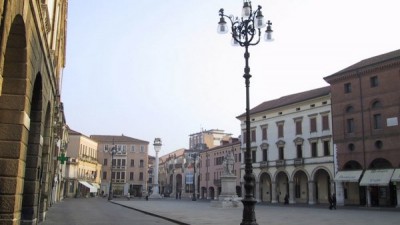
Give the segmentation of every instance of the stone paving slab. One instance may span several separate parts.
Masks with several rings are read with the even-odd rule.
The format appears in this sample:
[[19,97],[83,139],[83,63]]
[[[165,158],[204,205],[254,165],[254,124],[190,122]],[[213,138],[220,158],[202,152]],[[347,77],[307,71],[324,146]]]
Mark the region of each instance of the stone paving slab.
[[[368,225],[391,225],[400,223],[400,209],[383,210],[379,208],[349,207],[340,207],[336,210],[329,210],[327,206],[312,206],[278,205],[280,206],[257,204],[255,210],[257,223],[260,225],[264,224],[273,225]],[[152,199],[148,201],[137,199],[129,201],[114,199],[113,203],[122,205],[126,207],[142,211],[177,221],[181,224],[200,225],[222,225],[241,224],[243,209],[239,208],[218,208],[212,207],[210,201],[198,201],[167,199]]]

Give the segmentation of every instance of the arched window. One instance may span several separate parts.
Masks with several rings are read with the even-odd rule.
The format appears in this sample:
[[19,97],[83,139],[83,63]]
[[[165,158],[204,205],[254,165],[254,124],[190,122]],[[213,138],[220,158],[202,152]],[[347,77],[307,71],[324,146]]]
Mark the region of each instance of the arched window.
[[354,107],[350,105],[346,107],[346,113],[350,113],[354,112]]
[[378,100],[377,100],[373,102],[371,106],[372,109],[378,109],[382,107],[382,105],[380,101]]

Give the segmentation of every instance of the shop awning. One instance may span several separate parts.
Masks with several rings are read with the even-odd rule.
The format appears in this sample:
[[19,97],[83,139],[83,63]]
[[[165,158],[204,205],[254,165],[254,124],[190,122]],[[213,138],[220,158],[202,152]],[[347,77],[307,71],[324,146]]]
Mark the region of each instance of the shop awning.
[[398,182],[400,182],[400,169],[395,169],[395,170],[392,176],[391,181]]
[[100,189],[100,185],[96,183],[90,183],[91,185],[98,189]]
[[78,182],[90,189],[90,192],[97,192],[97,188],[88,183],[89,182],[84,181],[80,181]]
[[359,185],[362,186],[387,186],[389,183],[391,178],[394,171],[394,169],[379,169],[375,170],[366,170],[363,176]]
[[348,182],[359,182],[360,177],[363,171],[364,170],[354,170],[350,171],[339,171],[336,175],[334,179],[335,181]]

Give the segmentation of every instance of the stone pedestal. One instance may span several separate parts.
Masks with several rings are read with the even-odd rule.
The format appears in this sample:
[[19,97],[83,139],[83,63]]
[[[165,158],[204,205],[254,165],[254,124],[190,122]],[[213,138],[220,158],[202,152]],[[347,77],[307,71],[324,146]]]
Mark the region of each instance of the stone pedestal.
[[221,178],[221,193],[219,196],[217,201],[212,201],[211,204],[212,207],[225,208],[243,208],[243,205],[241,201],[241,198],[238,197],[236,193],[236,176],[234,175],[223,175]]

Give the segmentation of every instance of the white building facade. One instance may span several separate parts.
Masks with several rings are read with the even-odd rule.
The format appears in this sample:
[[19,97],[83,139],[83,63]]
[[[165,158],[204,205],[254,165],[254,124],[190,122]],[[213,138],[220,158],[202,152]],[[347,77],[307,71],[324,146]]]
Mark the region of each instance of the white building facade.
[[[264,102],[250,110],[251,130],[251,142],[253,166],[253,172],[256,178],[255,191],[255,197],[257,201],[275,203],[283,203],[287,195],[290,204],[301,203],[314,204],[327,203],[329,196],[335,192],[334,180],[335,168],[332,135],[330,90],[329,86],[282,97],[278,99]],[[246,139],[245,113],[237,117],[241,121],[242,139],[242,151],[244,154]],[[241,173],[244,174],[244,157],[242,157]],[[242,185],[244,181],[242,177]]]

